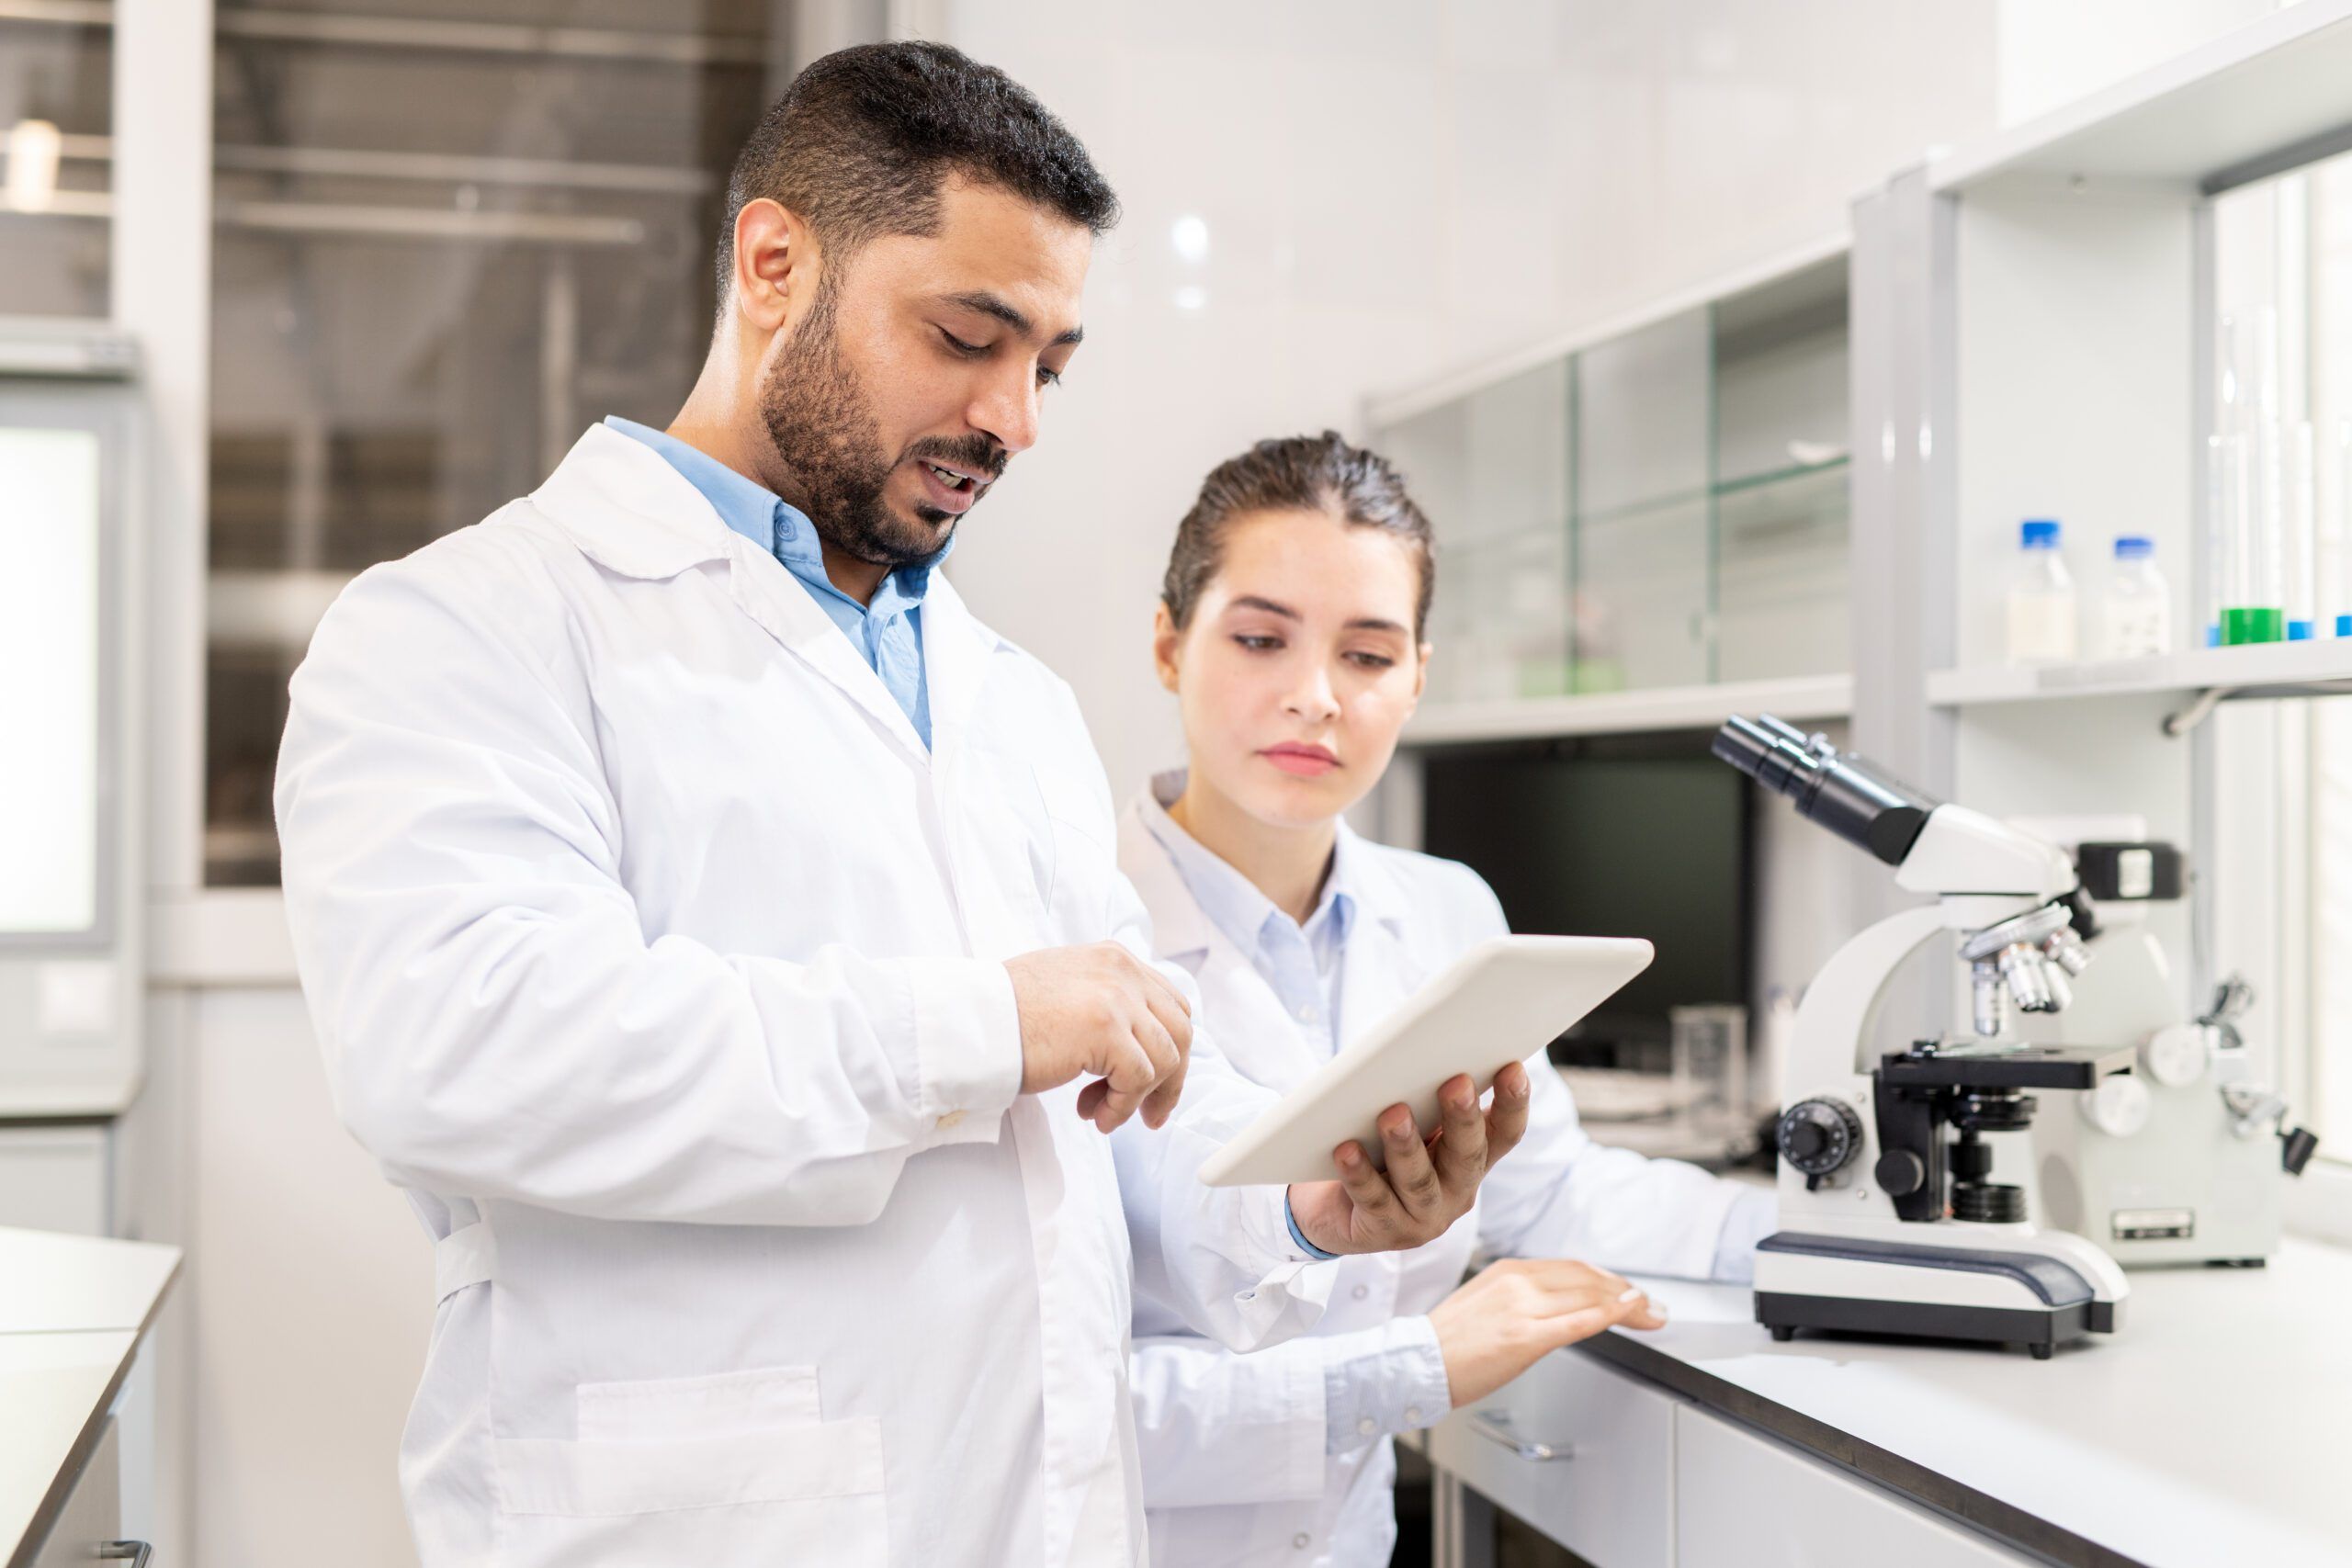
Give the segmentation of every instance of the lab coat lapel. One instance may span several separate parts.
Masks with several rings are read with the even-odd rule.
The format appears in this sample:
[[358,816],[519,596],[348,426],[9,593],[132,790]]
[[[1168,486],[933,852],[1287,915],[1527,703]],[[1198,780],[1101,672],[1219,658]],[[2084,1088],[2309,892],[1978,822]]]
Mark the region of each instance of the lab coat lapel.
[[1204,1027],[1227,1060],[1250,1080],[1279,1090],[1298,1082],[1320,1065],[1322,1057],[1246,955],[1219,931],[1193,899],[1173,861],[1150,830],[1140,796],[1123,816],[1120,826],[1120,863],[1151,917],[1155,954],[1193,971],[1202,991]]
[[532,499],[593,560],[622,575],[658,581],[707,563],[726,562],[729,595],[739,608],[788,650],[849,697],[897,742],[919,759],[928,754],[910,720],[854,647],[783,565],[728,526],[705,497],[655,450],[632,437],[602,424],[592,426]]
[[[1342,1050],[1354,1045],[1428,980],[1427,967],[1402,939],[1409,896],[1357,839],[1342,848],[1349,856],[1357,908],[1340,974],[1340,1023]],[[1352,839],[1351,831],[1342,821],[1340,833]]]
[[904,711],[849,638],[782,564],[746,543],[734,552],[730,564],[729,589],[738,606],[778,641],[850,698],[902,747],[921,758],[928,752]]
[[927,686],[934,743],[941,744],[951,734],[958,737],[969,720],[986,680],[989,660],[1001,645],[1001,638],[977,621],[944,574],[933,572],[921,608]]

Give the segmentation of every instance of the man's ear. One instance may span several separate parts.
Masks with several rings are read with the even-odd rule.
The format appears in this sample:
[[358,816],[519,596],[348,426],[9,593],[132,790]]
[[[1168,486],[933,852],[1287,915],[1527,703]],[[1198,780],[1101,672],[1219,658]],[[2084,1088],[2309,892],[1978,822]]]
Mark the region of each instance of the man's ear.
[[1417,655],[1414,687],[1412,695],[1416,705],[1426,690],[1429,664],[1433,646],[1423,637],[1417,637]]
[[1178,692],[1180,678],[1179,652],[1183,634],[1176,626],[1165,600],[1156,605],[1153,641],[1153,656],[1156,671],[1164,689],[1171,693]]
[[731,310],[750,327],[770,336],[783,330],[813,298],[821,258],[812,231],[803,220],[773,199],[760,198],[745,203],[735,218]]

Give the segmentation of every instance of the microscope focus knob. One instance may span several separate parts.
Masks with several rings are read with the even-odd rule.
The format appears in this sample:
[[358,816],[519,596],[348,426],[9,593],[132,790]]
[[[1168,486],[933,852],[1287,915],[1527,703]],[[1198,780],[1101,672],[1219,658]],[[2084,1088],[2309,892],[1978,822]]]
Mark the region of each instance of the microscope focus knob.
[[1910,1150],[1890,1150],[1883,1154],[1875,1164],[1874,1174],[1880,1188],[1891,1196],[1907,1196],[1917,1191],[1927,1183],[1927,1166],[1918,1154]]
[[1857,1113],[1841,1100],[1815,1097],[1800,1102],[1784,1111],[1777,1125],[1777,1141],[1781,1156],[1791,1167],[1811,1178],[1826,1177],[1843,1168],[1856,1156],[1861,1143],[1861,1123]]

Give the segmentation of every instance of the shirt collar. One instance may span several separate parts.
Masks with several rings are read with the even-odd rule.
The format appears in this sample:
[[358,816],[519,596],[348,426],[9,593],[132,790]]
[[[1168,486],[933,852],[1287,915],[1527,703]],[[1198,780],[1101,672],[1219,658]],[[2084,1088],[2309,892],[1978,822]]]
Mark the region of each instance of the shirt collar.
[[[854,604],[857,603],[833,586],[824,568],[820,537],[808,516],[757,482],[693,446],[663,432],[617,416],[608,416],[603,423],[654,449],[701,493],[729,527],[770,553],[804,582]],[[952,536],[948,549],[920,566],[900,568],[888,574],[865,610],[883,618],[921,605],[928,591],[932,573],[953,548]]]
[[1254,954],[1262,950],[1269,921],[1311,932],[1327,924],[1335,942],[1344,942],[1353,923],[1359,901],[1355,885],[1357,858],[1351,846],[1351,834],[1343,822],[1339,825],[1332,863],[1316,908],[1301,929],[1242,873],[1204,847],[1170,816],[1165,807],[1182,795],[1188,770],[1176,769],[1155,775],[1141,805],[1145,826],[1170,856],[1192,897],[1219,931],[1244,953]]

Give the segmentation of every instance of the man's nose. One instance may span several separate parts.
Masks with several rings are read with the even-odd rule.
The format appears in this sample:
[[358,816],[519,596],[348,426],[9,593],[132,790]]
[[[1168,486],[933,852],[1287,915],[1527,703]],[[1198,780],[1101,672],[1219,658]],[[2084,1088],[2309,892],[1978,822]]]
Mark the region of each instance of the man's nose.
[[1006,373],[992,374],[968,417],[978,429],[992,437],[1010,455],[1020,453],[1036,443],[1039,424],[1039,391],[1033,368],[1024,364],[1009,367]]

